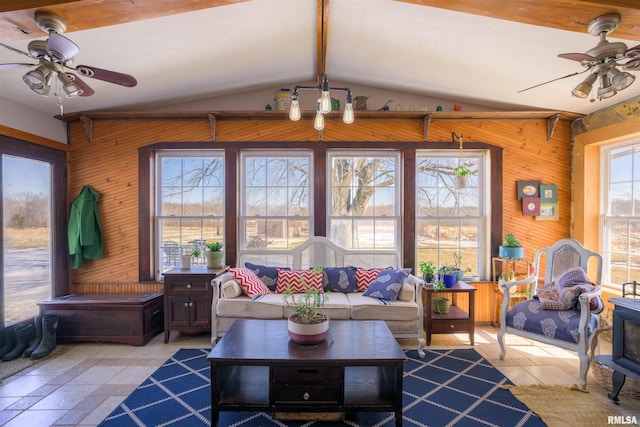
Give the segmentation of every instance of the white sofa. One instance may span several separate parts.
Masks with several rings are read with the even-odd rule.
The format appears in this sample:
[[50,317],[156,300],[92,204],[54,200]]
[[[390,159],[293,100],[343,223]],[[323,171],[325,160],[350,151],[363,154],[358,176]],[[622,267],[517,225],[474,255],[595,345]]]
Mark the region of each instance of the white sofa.
[[[418,339],[418,352],[423,358],[425,342],[423,331],[423,308],[421,295],[424,282],[416,276],[409,274],[396,301],[384,301],[368,296],[364,296],[362,292],[349,293],[330,291],[328,300],[321,310],[332,319],[375,320],[384,320],[395,337]],[[260,263],[264,265],[289,267],[293,270],[307,269],[314,266],[331,267],[357,266],[362,268],[387,267],[397,268],[399,264],[399,255],[393,251],[346,249],[321,236],[314,236],[292,249],[280,250],[249,249],[239,253],[237,265],[244,268],[245,262]],[[237,318],[268,319],[285,319],[294,311],[285,304],[282,294],[272,293],[253,300],[243,293],[239,295],[239,289],[230,272],[215,278],[212,283],[213,291],[212,316],[212,346],[230,327]]]

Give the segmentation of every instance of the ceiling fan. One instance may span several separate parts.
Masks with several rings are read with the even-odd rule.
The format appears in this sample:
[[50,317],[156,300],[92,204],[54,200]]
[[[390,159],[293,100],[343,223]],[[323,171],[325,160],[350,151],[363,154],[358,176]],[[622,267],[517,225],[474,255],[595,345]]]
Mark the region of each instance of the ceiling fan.
[[[48,96],[51,90],[52,84],[58,82],[67,97],[73,97],[80,96],[84,97],[92,95],[96,92],[76,74],[67,70],[74,70],[80,75],[127,87],[133,87],[137,85],[136,79],[130,75],[86,65],[73,66],[73,60],[80,50],[76,44],[62,35],[67,27],[64,19],[52,13],[37,10],[35,14],[35,21],[40,28],[49,34],[48,40],[32,40],[27,47],[28,53],[2,43],[0,45],[13,52],[29,57],[38,63],[8,63],[0,64],[0,70],[24,67],[37,67],[25,73],[22,80],[36,93],[43,96]],[[55,88],[54,93],[59,96]]]
[[597,99],[602,100],[613,96],[618,92],[630,86],[635,81],[635,76],[625,71],[619,71],[618,66],[623,70],[634,71],[640,70],[640,45],[630,48],[621,42],[608,42],[606,36],[617,28],[621,21],[621,16],[615,13],[598,16],[590,22],[587,29],[590,34],[600,38],[598,45],[584,53],[570,53],[558,54],[559,57],[579,62],[586,69],[518,91],[521,92],[559,80],[590,71],[589,75],[571,91],[572,95],[581,98],[587,98],[591,92],[593,84],[599,79],[600,86],[597,91]]

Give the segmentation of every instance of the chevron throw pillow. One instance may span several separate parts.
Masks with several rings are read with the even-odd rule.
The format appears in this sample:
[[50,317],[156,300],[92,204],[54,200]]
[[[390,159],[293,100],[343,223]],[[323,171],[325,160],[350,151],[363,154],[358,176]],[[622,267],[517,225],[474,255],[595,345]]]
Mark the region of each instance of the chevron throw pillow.
[[323,291],[322,283],[323,275],[322,271],[318,272],[311,270],[287,271],[282,269],[278,269],[278,276],[276,288],[276,293],[284,293],[290,285],[293,293],[304,293],[313,287],[322,293]]
[[377,277],[379,273],[382,269],[369,269],[357,268],[356,273],[356,280],[359,293],[360,292],[365,292],[371,284]]
[[272,293],[269,289],[258,277],[253,271],[248,268],[229,268],[228,271],[233,275],[234,279],[240,286],[247,295],[251,298],[257,296]]

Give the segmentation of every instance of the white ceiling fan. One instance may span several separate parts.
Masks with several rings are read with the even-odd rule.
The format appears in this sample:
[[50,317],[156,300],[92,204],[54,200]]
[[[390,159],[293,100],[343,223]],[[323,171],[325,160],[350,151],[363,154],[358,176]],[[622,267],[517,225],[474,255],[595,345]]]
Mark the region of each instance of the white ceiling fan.
[[[80,75],[127,87],[133,87],[137,85],[136,79],[131,75],[86,65],[73,66],[74,57],[79,53],[80,49],[74,42],[62,35],[66,30],[66,20],[52,13],[37,11],[34,18],[38,26],[49,35],[48,40],[34,40],[29,43],[26,52],[1,43],[1,46],[11,51],[30,58],[38,63],[25,63],[17,62],[0,64],[0,70],[24,67],[35,67],[23,76],[23,81],[36,93],[43,96],[49,96],[53,84],[60,85],[67,97],[84,96],[92,96],[96,92],[76,74],[70,71],[75,71]],[[59,92],[54,89],[54,93],[59,96]]]

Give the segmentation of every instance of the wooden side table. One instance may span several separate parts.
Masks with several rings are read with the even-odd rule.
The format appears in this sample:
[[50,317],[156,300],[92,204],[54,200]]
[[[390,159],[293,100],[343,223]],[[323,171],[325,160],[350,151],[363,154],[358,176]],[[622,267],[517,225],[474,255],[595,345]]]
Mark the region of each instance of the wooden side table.
[[[453,333],[467,332],[469,335],[470,344],[474,346],[474,333],[475,319],[474,315],[475,297],[476,288],[464,282],[457,282],[453,288],[449,288],[441,291],[434,291],[433,285],[424,285],[422,294],[424,311],[423,314],[423,325],[426,332],[426,343],[429,347],[432,334]],[[451,299],[451,304],[448,313],[442,314],[436,313],[433,301],[434,295],[440,295],[447,296]],[[467,308],[458,306],[458,296],[462,293],[468,293],[468,305]]]

